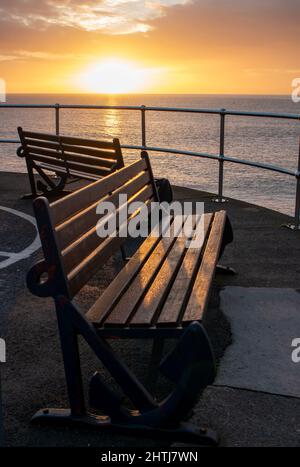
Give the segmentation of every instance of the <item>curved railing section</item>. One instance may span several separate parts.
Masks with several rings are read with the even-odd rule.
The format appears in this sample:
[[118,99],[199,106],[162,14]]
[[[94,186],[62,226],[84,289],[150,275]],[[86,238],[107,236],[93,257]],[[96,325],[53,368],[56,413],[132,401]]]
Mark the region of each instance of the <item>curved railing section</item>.
[[[300,230],[300,143],[298,156],[297,167],[294,171],[280,166],[257,162],[235,157],[229,157],[225,155],[225,129],[226,119],[230,116],[250,117],[270,119],[300,120],[300,114],[278,113],[252,112],[237,111],[224,109],[207,109],[187,108],[144,106],[119,106],[97,105],[55,104],[0,104],[0,108],[41,109],[53,109],[55,112],[55,122],[56,134],[60,135],[60,109],[67,109],[96,110],[117,110],[136,111],[140,112],[141,118],[141,145],[122,145],[123,149],[143,150],[196,157],[215,160],[219,161],[218,186],[218,194],[215,200],[217,202],[223,202],[225,199],[223,195],[224,177],[224,164],[227,163],[239,164],[279,173],[295,178],[296,188],[294,222],[287,226],[294,230]],[[171,112],[214,115],[219,115],[220,119],[219,154],[213,154],[183,150],[172,148],[155,147],[147,145],[146,116],[146,112]],[[19,143],[19,140],[9,139],[0,139],[0,143]]]

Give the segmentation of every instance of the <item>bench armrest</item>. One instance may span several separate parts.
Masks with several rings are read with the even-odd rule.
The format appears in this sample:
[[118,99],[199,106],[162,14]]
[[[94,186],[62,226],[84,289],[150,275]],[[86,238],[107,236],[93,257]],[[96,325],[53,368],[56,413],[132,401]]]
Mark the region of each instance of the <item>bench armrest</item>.
[[[45,261],[41,260],[32,267],[29,271],[26,278],[27,286],[31,293],[37,296],[42,297],[49,297],[54,295],[53,282],[53,271],[49,270]],[[47,279],[44,281],[41,280],[44,273],[47,275]]]
[[17,156],[23,158],[25,157],[25,151],[23,146],[22,146],[18,147],[18,148],[16,152]]

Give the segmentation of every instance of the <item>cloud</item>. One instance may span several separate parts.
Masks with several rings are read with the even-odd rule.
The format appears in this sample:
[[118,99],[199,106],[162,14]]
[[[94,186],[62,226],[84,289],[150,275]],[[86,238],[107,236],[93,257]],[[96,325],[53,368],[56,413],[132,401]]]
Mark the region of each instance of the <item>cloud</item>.
[[11,61],[16,60],[18,57],[16,55],[6,54],[0,54],[0,62]]
[[300,68],[253,68],[249,69],[244,70],[246,74],[253,76],[258,76],[266,74],[295,74],[300,73]]
[[28,59],[45,60],[49,61],[50,60],[63,60],[70,59],[76,57],[72,54],[60,54],[43,52],[35,51],[27,51],[23,50],[25,51],[16,51],[9,54],[5,54],[5,53],[0,54],[0,62],[9,61],[21,60]]
[[81,29],[89,32],[94,31],[113,35],[120,34],[145,33],[154,28],[150,22],[166,15],[167,9],[176,6],[184,5],[194,0],[92,0],[84,2],[77,0],[25,0],[21,1],[12,0],[9,2],[4,0],[0,8],[1,20],[21,23],[23,26],[40,28],[44,29],[53,25]]

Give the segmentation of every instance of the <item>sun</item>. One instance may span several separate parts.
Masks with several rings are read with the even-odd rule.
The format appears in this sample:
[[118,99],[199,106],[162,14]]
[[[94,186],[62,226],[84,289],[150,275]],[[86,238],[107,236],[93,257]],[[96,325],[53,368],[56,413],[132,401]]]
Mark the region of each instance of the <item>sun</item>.
[[114,94],[119,94],[137,92],[143,90],[147,81],[147,72],[145,69],[138,67],[135,63],[119,59],[111,58],[88,66],[77,78],[76,80],[82,90],[93,93]]

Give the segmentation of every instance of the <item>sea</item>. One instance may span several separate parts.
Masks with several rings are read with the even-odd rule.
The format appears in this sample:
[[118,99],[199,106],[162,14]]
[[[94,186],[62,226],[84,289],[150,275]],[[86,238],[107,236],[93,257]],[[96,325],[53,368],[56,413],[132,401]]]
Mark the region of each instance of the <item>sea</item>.
[[[300,104],[295,104],[289,96],[206,95],[70,95],[46,95],[12,94],[7,96],[7,104],[66,104],[152,106],[238,110],[245,111],[300,114]],[[251,117],[227,116],[226,120],[225,133],[225,152],[227,156],[274,165],[297,171],[299,151],[300,121]],[[148,146],[180,149],[215,154],[219,154],[219,139],[220,119],[219,115],[208,115],[151,111],[146,113],[146,141]],[[231,163],[226,163],[224,167],[224,195],[293,215],[295,206],[296,180],[291,176]],[[118,137],[123,145],[141,145],[141,111],[62,109],[60,113],[60,130],[62,134],[100,139]],[[216,193],[218,188],[218,161],[195,157],[156,152],[150,154],[155,176],[168,178],[173,184]],[[17,139],[17,127],[22,126],[25,130],[51,132],[55,132],[55,112],[50,109],[12,109],[2,108],[0,103],[0,139]],[[26,172],[24,161],[16,156],[17,144],[0,143],[0,171]],[[130,163],[139,157],[138,150],[124,150],[125,163]]]

